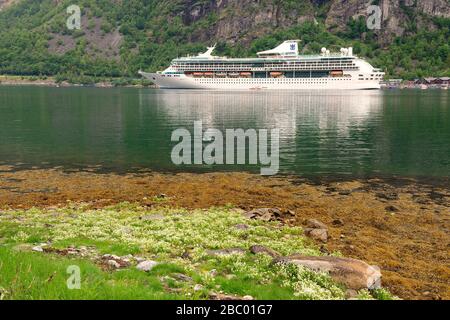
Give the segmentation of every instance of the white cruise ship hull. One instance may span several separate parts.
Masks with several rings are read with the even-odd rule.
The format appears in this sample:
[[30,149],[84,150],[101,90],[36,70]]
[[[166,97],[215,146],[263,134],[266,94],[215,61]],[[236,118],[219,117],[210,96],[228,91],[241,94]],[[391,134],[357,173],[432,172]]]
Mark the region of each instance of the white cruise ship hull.
[[315,78],[222,78],[198,78],[187,76],[183,74],[179,75],[140,72],[140,74],[154,83],[160,88],[169,89],[198,89],[221,90],[316,90],[328,89],[337,90],[367,90],[380,89],[380,80],[360,80],[356,78],[333,77]]

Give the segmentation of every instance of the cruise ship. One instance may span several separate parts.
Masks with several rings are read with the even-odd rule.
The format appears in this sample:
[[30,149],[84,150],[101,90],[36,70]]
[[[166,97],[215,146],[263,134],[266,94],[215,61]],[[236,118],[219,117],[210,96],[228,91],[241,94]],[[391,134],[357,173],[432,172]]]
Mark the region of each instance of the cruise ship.
[[161,88],[192,89],[249,90],[270,89],[282,90],[323,89],[346,90],[359,90],[380,89],[380,83],[383,79],[384,73],[364,60],[353,55],[353,48],[343,48],[337,53],[332,53],[324,47],[319,55],[299,55],[299,40],[288,40],[273,49],[257,53],[257,58],[229,58],[212,55],[215,47],[208,47],[207,52],[196,55],[173,59],[171,64],[166,70],[155,73],[138,72],[144,77],[150,80]]

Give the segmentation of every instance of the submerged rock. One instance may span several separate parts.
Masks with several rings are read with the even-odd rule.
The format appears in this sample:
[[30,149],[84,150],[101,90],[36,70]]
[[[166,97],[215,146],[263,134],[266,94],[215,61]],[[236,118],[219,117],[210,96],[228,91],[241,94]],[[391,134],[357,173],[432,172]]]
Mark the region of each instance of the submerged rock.
[[364,289],[377,289],[381,287],[381,274],[380,269],[376,266],[372,266],[362,261],[354,259],[328,256],[319,257],[296,255],[292,255],[287,257],[278,258],[274,260],[274,263],[291,263],[302,266],[317,272],[328,272],[334,281],[344,284],[349,289],[357,290]]

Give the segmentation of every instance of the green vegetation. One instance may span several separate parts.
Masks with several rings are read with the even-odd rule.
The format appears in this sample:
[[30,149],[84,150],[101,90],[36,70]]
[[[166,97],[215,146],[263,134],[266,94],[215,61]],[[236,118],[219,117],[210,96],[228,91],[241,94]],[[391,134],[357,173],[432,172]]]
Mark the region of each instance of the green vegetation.
[[[228,248],[246,248],[254,244],[264,245],[286,255],[294,253],[309,255],[321,255],[320,251],[302,236],[302,229],[247,219],[236,210],[224,208],[191,211],[161,207],[149,210],[134,204],[124,203],[104,209],[93,210],[81,205],[71,205],[63,209],[33,209],[25,211],[4,211],[0,213],[0,295],[4,299],[207,299],[212,292],[241,296],[249,295],[258,299],[344,299],[345,287],[337,284],[326,274],[317,273],[294,265],[272,265],[272,257],[262,254],[254,255],[248,252],[219,255],[212,255],[208,250]],[[117,270],[106,270],[98,261],[103,254],[130,255],[154,260],[160,263],[148,273],[136,269],[133,265]],[[67,290],[66,282],[69,276],[66,271],[69,265],[78,265],[81,271],[81,290]],[[393,299],[386,290],[368,291],[362,290],[359,297],[363,299]],[[83,247],[90,249],[88,255],[63,255],[56,250]],[[55,251],[31,252],[32,246],[45,242]],[[248,224],[248,229],[237,229],[236,224]],[[180,280],[180,274],[186,276]]]
[[356,53],[371,60],[376,66],[385,69],[390,77],[400,77],[409,79],[427,75],[442,76],[450,74],[450,49],[448,42],[450,35],[450,19],[423,17],[432,28],[418,28],[415,22],[418,13],[407,6],[403,9],[409,17],[405,36],[396,38],[390,45],[381,47],[380,35],[367,29],[364,19],[350,20],[343,30],[336,32],[325,29],[324,21],[329,2],[314,9],[307,1],[285,1],[275,2],[287,13],[296,10],[305,14],[309,12],[313,15],[316,9],[317,23],[307,22],[287,28],[275,27],[272,32],[253,41],[248,45],[237,43],[233,45],[220,39],[212,39],[207,43],[195,40],[198,35],[213,29],[221,17],[234,14],[227,9],[218,13],[214,11],[197,20],[186,23],[183,19],[187,6],[180,1],[132,0],[116,2],[112,5],[110,0],[78,0],[77,4],[82,8],[82,30],[68,30],[66,26],[67,15],[65,10],[73,1],[63,0],[56,7],[53,0],[23,0],[0,13],[0,74],[41,76],[48,75],[78,83],[91,83],[100,77],[136,78],[138,69],[155,70],[165,67],[174,57],[201,52],[210,43],[218,40],[218,53],[233,56],[245,56],[271,47],[288,38],[302,39],[304,53],[318,52],[323,45],[333,49],[353,45]]

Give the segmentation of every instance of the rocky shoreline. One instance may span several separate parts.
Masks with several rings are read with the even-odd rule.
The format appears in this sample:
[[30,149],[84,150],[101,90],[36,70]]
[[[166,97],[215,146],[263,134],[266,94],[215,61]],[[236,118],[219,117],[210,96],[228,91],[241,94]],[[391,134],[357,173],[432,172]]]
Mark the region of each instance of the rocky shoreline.
[[[78,83],[71,83],[67,81],[63,81],[59,82],[52,77],[38,78],[27,77],[13,76],[0,76],[0,86],[31,86],[54,87],[88,87],[105,88],[124,87],[145,88],[155,88],[155,85],[145,84],[125,84],[121,82],[129,82],[122,79],[115,79],[120,81],[119,83],[115,83],[112,81],[101,81],[93,83],[88,84]],[[133,82],[142,82],[145,80],[139,79],[134,79]]]
[[445,183],[436,185],[421,183],[411,179],[385,181],[381,179],[343,181],[313,182],[292,177],[265,178],[255,175],[242,173],[180,174],[167,174],[147,172],[120,174],[95,172],[95,168],[82,171],[65,171],[60,168],[46,169],[15,170],[11,167],[3,166],[0,171],[0,210],[23,210],[35,207],[44,209],[65,207],[72,203],[82,203],[89,208],[97,210],[126,201],[150,208],[163,204],[173,208],[204,209],[227,206],[245,211],[247,219],[256,219],[269,223],[280,222],[288,226],[301,227],[323,253],[340,252],[346,257],[361,260],[381,268],[383,276],[383,284],[394,294],[404,299],[450,299],[448,281],[450,274],[448,255],[450,216],[450,192]]

